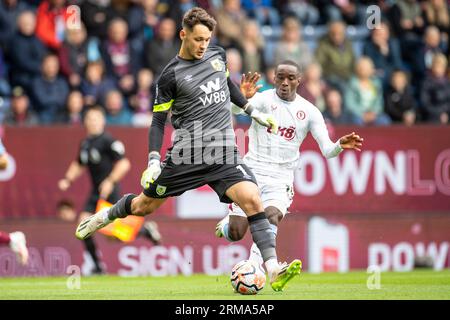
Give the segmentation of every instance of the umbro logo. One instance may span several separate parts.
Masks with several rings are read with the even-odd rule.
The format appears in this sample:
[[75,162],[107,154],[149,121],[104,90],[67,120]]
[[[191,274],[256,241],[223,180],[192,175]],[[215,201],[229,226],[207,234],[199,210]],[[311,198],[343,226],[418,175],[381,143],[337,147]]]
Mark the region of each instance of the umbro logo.
[[183,79],[188,82],[192,80],[193,78],[193,76],[192,75],[188,75]]

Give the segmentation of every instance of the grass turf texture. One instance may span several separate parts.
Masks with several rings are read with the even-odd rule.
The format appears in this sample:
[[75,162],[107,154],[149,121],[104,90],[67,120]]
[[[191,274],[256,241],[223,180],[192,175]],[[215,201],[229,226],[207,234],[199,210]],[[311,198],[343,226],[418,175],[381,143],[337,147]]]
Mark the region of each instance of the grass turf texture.
[[223,300],[292,299],[401,299],[450,299],[450,270],[440,271],[418,271],[403,273],[386,272],[381,274],[381,288],[377,290],[368,290],[366,283],[369,275],[365,272],[309,274],[303,273],[291,281],[283,292],[274,292],[267,283],[265,288],[257,296],[245,296],[233,292],[228,276],[209,276],[203,275],[164,277],[129,277],[107,276],[85,277],[81,278],[81,289],[69,290],[66,285],[67,279],[62,277],[42,278],[0,278],[0,299],[60,299],[64,300],[83,299],[124,299],[193,300],[197,299],[208,300],[219,299]]

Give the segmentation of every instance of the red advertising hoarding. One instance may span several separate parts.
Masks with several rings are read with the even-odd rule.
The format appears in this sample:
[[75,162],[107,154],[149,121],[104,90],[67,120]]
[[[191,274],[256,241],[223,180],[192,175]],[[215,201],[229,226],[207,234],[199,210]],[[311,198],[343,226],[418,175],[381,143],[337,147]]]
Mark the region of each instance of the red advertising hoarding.
[[[429,267],[439,270],[450,267],[450,215],[433,213],[402,215],[381,214],[375,215],[363,214],[345,214],[324,216],[293,214],[288,215],[280,226],[277,241],[278,257],[280,261],[289,261],[295,258],[301,258],[305,271],[314,272],[336,271],[345,272],[351,269],[365,269],[369,266],[379,266],[381,271],[408,271],[414,269],[420,259],[427,258],[432,262]],[[228,274],[235,263],[247,258],[251,242],[249,232],[242,241],[229,243],[223,239],[216,238],[214,234],[215,220],[209,219],[187,220],[157,216],[163,240],[162,245],[154,246],[142,238],[126,244],[110,240],[100,234],[95,235],[99,251],[108,273],[126,276],[143,276],[190,275],[194,273],[203,273],[211,275]],[[0,248],[0,277],[65,275],[70,266],[75,266],[84,274],[89,274],[93,266],[88,254],[83,253],[83,243],[74,237],[75,224],[49,219],[9,220],[2,222],[2,229],[8,231],[23,230],[27,235],[28,244],[30,248],[30,263],[24,268],[17,263],[13,253],[6,247]]]

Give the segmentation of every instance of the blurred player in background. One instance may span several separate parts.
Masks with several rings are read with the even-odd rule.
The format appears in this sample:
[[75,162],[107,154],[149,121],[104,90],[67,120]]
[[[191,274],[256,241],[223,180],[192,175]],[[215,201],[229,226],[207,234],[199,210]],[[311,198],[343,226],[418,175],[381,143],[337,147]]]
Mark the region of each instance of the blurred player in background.
[[[345,149],[351,149],[360,151],[363,139],[354,132],[344,136],[334,143],[330,140],[325,122],[319,109],[296,93],[301,80],[300,68],[295,62],[287,60],[276,66],[274,83],[276,88],[267,90],[260,93],[255,92],[260,88],[256,84],[259,78],[257,73],[243,75],[240,89],[253,106],[261,112],[272,114],[279,126],[278,135],[271,134],[270,130],[253,121],[249,130],[249,149],[244,158],[244,162],[254,173],[261,191],[261,196],[266,215],[270,222],[271,229],[276,238],[279,223],[283,218],[292,202],[294,194],[293,184],[294,172],[297,167],[300,154],[299,149],[305,137],[310,132],[318,144],[324,157],[329,158],[335,157]],[[230,206],[229,214],[216,225],[216,236],[225,238],[230,241],[236,241],[243,238],[248,228],[246,215],[238,205],[234,203]],[[250,253],[250,259],[259,264],[263,263],[260,252],[257,246],[253,243]],[[242,113],[240,108],[233,107],[233,113]]]
[[[200,8],[193,8],[184,15],[180,35],[182,42],[179,54],[169,62],[158,79],[153,110],[154,115],[149,134],[149,162],[140,182],[144,189],[140,195],[127,194],[112,207],[101,210],[92,217],[81,222],[76,231],[76,236],[81,239],[85,239],[117,218],[123,218],[129,215],[146,215],[151,213],[161,205],[168,197],[181,195],[186,191],[200,187],[207,184],[214,189],[222,202],[239,204],[247,216],[253,239],[261,251],[270,280],[272,288],[277,291],[282,290],[287,282],[300,272],[301,261],[295,260],[288,264],[280,265],[277,259],[276,244],[263,208],[255,178],[251,171],[243,162],[236,147],[230,109],[230,100],[258,122],[276,132],[277,126],[271,117],[258,111],[247,101],[238,88],[229,78],[225,53],[222,48],[209,45],[216,22],[206,11]],[[177,134],[173,146],[168,152],[161,168],[160,155],[166,119],[171,110],[171,120]]]
[[[97,105],[89,108],[84,117],[84,126],[87,134],[85,139],[81,143],[77,160],[72,161],[63,178],[58,183],[59,190],[66,191],[77,178],[88,168],[92,185],[92,190],[83,210],[79,217],[80,221],[93,214],[96,210],[98,200],[103,199],[109,202],[114,203],[120,199],[119,183],[130,169],[130,162],[125,156],[125,149],[122,142],[112,137],[109,133],[105,132],[105,117],[103,109]],[[104,272],[97,253],[95,243],[92,237],[84,240],[85,246],[94,263],[95,267],[92,272],[95,274],[100,274]],[[155,223],[151,221],[145,223],[142,233],[148,237],[155,244],[159,243],[161,237]]]
[[0,170],[4,170],[6,169],[8,165],[8,161],[7,157],[6,150],[0,138]]
[[[18,231],[10,233],[0,231],[0,245],[8,245],[11,249],[16,255],[18,260],[22,265],[26,265],[28,260],[28,250],[26,246],[26,238],[23,232]],[[0,138],[0,170],[5,170],[8,165],[8,161],[7,157],[6,150]]]

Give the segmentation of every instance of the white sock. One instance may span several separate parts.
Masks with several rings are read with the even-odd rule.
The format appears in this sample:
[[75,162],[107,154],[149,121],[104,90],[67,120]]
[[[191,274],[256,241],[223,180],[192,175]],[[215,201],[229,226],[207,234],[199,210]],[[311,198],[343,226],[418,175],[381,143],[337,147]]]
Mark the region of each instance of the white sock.
[[108,210],[104,210],[102,214],[103,222],[107,223],[112,222],[109,218],[108,213],[109,215],[109,208]]
[[255,243],[253,243],[250,250],[249,260],[254,262],[258,264],[258,265],[262,265],[264,262],[261,254],[260,251]]
[[265,262],[265,266],[267,271],[270,277],[274,272],[278,272],[279,268],[280,268],[277,259],[273,258],[271,259],[270,259]]

